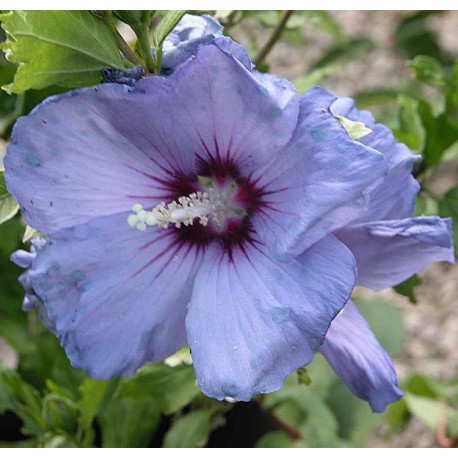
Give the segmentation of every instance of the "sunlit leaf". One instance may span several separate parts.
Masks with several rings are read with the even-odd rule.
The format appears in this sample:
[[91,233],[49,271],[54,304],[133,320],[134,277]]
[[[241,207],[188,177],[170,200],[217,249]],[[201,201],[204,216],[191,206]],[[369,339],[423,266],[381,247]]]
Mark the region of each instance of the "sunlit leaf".
[[153,41],[154,45],[157,49],[161,47],[163,42],[168,35],[179,22],[186,12],[186,10],[170,10],[172,11],[167,11],[156,28],[153,35]]
[[163,446],[166,448],[188,448],[203,447],[207,441],[210,431],[210,419],[212,414],[212,410],[198,410],[185,415],[176,421],[169,430],[165,436]]
[[20,64],[13,81],[7,88],[8,92],[21,93],[28,89],[38,89],[55,84],[70,87],[79,87],[98,83],[101,79],[101,70],[108,67],[122,69],[124,64],[114,38],[104,23],[95,17],[88,11],[28,11],[19,10],[1,14],[0,19],[8,39],[2,46],[8,60]]

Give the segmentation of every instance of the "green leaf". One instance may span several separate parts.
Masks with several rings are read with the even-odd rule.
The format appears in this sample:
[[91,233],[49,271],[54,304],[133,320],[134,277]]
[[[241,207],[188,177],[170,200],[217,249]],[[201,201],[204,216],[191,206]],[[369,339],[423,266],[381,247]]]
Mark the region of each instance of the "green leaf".
[[5,184],[3,173],[3,171],[0,171],[0,224],[2,224],[10,219],[14,217],[19,210],[19,206],[15,200],[8,191]]
[[312,26],[325,32],[330,35],[339,42],[344,42],[345,40],[344,36],[338,23],[336,22],[328,11],[320,10],[309,10],[307,11],[297,11],[296,15],[302,14],[309,18],[311,21]]
[[442,161],[444,161],[453,160],[458,158],[458,139],[457,141],[447,148],[444,152],[442,157]]
[[297,379],[299,384],[306,385],[306,386],[311,385],[312,381],[312,379],[308,373],[307,367],[304,366],[304,367],[297,369]]
[[22,240],[23,243],[27,243],[29,241],[34,237],[40,234],[39,233],[39,232],[28,225],[26,225],[26,228],[23,235]]
[[443,155],[447,149],[457,141],[458,135],[458,127],[451,124],[448,116],[444,113],[437,116],[434,115],[432,108],[429,104],[423,101],[419,101],[418,108],[418,114],[420,115],[422,124],[426,132],[426,140],[423,152],[424,159],[428,167],[435,166],[441,161]]
[[125,23],[131,26],[134,30],[143,25],[149,26],[154,15],[156,11],[150,10],[114,10],[113,13],[116,17]]
[[310,72],[305,75],[299,77],[293,81],[293,83],[297,91],[301,94],[305,92],[312,87],[320,84],[327,78],[335,74],[342,69],[342,65],[338,64],[330,64],[332,65],[325,66],[311,70]]
[[364,123],[357,121],[353,121],[349,119],[338,115],[333,116],[340,122],[345,129],[349,135],[351,139],[356,141],[369,134],[372,133],[372,130],[366,127]]
[[366,299],[354,298],[355,303],[357,304],[360,311],[369,323],[374,333],[384,348],[392,357],[396,357],[402,352],[404,339],[404,328],[402,315],[392,302],[383,298]]
[[353,447],[363,447],[368,437],[374,430],[384,419],[382,415],[374,415],[368,403],[356,397],[340,379],[336,379],[328,393],[327,401],[339,424],[339,436],[348,441]]
[[3,368],[0,363],[0,413],[6,410],[10,410],[20,417],[24,423],[22,430],[25,434],[37,436],[41,435],[45,431],[46,426],[42,417],[42,402],[39,393],[31,386],[22,380],[20,376],[16,373]]
[[407,66],[412,69],[415,73],[416,78],[420,81],[432,86],[441,87],[445,85],[446,79],[446,75],[445,71],[440,62],[436,59],[432,57],[419,55],[413,59],[407,62]]
[[42,416],[46,423],[46,429],[52,431],[62,431],[73,432],[76,428],[78,412],[76,404],[72,400],[65,396],[48,393],[43,399],[43,405]]
[[294,441],[286,432],[282,431],[273,431],[263,436],[256,442],[255,447],[258,448],[289,448],[293,447]]
[[439,204],[439,215],[442,217],[452,217],[452,224],[453,232],[454,236],[455,246],[458,250],[458,186],[448,191],[440,201]]
[[440,394],[438,390],[433,381],[426,376],[421,374],[412,374],[408,379],[405,384],[406,390],[412,394],[420,396],[434,399],[438,399]]
[[150,398],[154,399],[163,413],[169,415],[178,411],[191,402],[192,400],[200,391],[196,383],[193,366],[181,365],[174,367],[170,367],[164,364],[157,363],[155,364],[148,364],[138,371],[133,377],[123,380],[116,395],[121,398],[141,399]]
[[417,301],[414,288],[421,283],[420,279],[415,273],[413,276],[401,283],[392,288],[399,294],[407,297],[412,304],[417,304]]
[[176,421],[165,435],[163,447],[168,448],[190,448],[203,447],[207,442],[210,431],[210,421],[212,414],[212,410],[198,410],[185,415]]
[[83,429],[86,430],[92,426],[92,423],[100,408],[110,383],[109,381],[101,380],[95,380],[87,378],[80,387],[81,398],[78,402],[78,406],[81,412],[79,422]]
[[75,438],[70,436],[62,433],[59,434],[47,433],[41,445],[44,448],[77,448],[78,444],[75,442]]
[[439,11],[421,11],[406,17],[399,25],[396,30],[394,35],[395,43],[395,49],[401,52],[409,58],[413,58],[418,55],[425,55],[432,56],[437,58],[441,58],[441,50],[437,42],[436,36],[430,29],[428,22],[429,17],[442,12]]
[[186,10],[173,10],[169,11],[166,11],[160,22],[157,26],[154,32],[153,37],[153,43],[156,49],[161,48],[163,42],[168,35],[179,22],[186,12]]
[[405,399],[403,397],[397,402],[389,405],[387,411],[386,418],[391,431],[399,430],[405,427],[409,421],[410,416]]
[[327,51],[313,66],[313,68],[319,68],[339,62],[347,62],[359,56],[369,53],[374,48],[374,44],[371,40],[364,38],[357,38],[345,43],[339,44]]
[[102,437],[102,447],[109,448],[147,447],[156,428],[160,419],[160,412],[153,400],[146,398],[136,400],[132,399],[112,399],[108,405],[97,415],[101,429]]
[[88,11],[30,11],[18,10],[0,15],[2,26],[7,35],[7,41],[2,45],[8,60],[19,64],[13,83],[6,88],[8,92],[21,93],[29,89],[38,89],[55,84],[67,87],[80,87],[98,83],[101,79],[101,70],[108,67],[122,69],[124,65],[114,37],[104,23],[96,18]]
[[398,104],[400,108],[399,113],[399,129],[395,133],[398,140],[406,144],[410,148],[416,151],[421,152],[423,149],[425,142],[425,130],[423,126],[421,117],[418,112],[419,106],[419,102],[415,99],[403,94],[398,97]]
[[308,387],[300,386],[288,386],[277,392],[270,394],[265,400],[264,407],[273,411],[276,416],[286,423],[290,425],[304,437],[308,447],[335,447],[340,445],[338,434],[338,423],[332,412],[322,399],[317,397]]
[[444,406],[442,402],[425,397],[415,395],[411,393],[407,393],[405,396],[405,400],[409,411],[425,424],[434,430],[437,430],[441,416],[445,413]]

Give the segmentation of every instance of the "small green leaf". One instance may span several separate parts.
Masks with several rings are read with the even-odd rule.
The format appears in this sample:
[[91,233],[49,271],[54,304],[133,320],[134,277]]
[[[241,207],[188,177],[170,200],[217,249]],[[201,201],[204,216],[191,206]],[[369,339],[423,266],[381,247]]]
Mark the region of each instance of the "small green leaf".
[[294,441],[286,432],[282,431],[274,431],[269,433],[268,433],[263,436],[256,442],[255,447],[258,448],[289,448],[293,447]]
[[38,89],[55,84],[67,87],[80,87],[98,83],[101,79],[101,70],[108,67],[122,69],[124,65],[114,37],[104,23],[96,18],[88,11],[31,11],[17,10],[0,15],[2,26],[8,36],[2,47],[8,60],[20,64],[13,81],[6,89],[8,92],[21,93],[29,89]]
[[424,397],[415,395],[411,393],[407,393],[405,396],[405,400],[409,411],[425,424],[434,430],[437,430],[441,417],[445,412],[443,402]]
[[186,12],[186,10],[172,10],[170,11],[166,11],[160,22],[156,28],[153,35],[153,43],[156,49],[161,48],[162,44],[165,39],[182,18]]
[[308,367],[302,367],[297,370],[297,375],[298,383],[304,385],[309,385],[312,383],[312,379],[308,373],[307,368]]
[[190,349],[187,345],[172,355],[165,359],[164,363],[168,366],[173,367],[183,364],[191,365],[192,363],[192,357],[190,351]]
[[361,55],[369,53],[375,46],[371,40],[364,38],[358,38],[339,44],[327,51],[318,61],[314,63],[313,68],[320,68],[339,62],[347,62]]
[[23,243],[27,243],[29,241],[34,237],[40,234],[39,233],[39,232],[31,227],[32,226],[27,225],[23,235],[22,240]]
[[132,399],[113,399],[97,416],[101,429],[102,437],[102,446],[105,448],[121,448],[144,447],[148,446],[152,435],[158,425],[160,418],[160,412],[153,400],[146,398],[136,400]]
[[301,76],[293,81],[293,83],[298,93],[302,94],[312,87],[320,84],[327,78],[335,74],[342,69],[342,65],[338,64],[332,64],[330,65],[314,69],[305,75]]
[[418,111],[419,109],[419,102],[413,98],[403,94],[398,97],[399,113],[399,129],[395,131],[396,137],[398,140],[404,143],[410,148],[421,153],[424,147],[426,134],[423,126],[421,117]]
[[0,363],[0,413],[6,410],[10,410],[20,417],[24,423],[22,430],[25,434],[39,436],[45,431],[46,427],[45,423],[42,417],[42,402],[41,397],[37,390],[27,383],[23,381],[17,373],[7,370]]
[[197,386],[193,367],[185,364],[173,367],[158,363],[154,364],[151,363],[146,365],[136,373],[133,377],[123,380],[116,395],[121,398],[142,399],[146,397],[154,399],[163,413],[169,415],[178,411],[191,402],[191,401],[200,391]]
[[149,26],[154,15],[156,11],[150,10],[114,10],[113,13],[116,17],[125,23],[131,26],[134,30],[143,25]]
[[[338,23],[334,20],[332,16],[328,11],[322,10],[309,10],[307,11],[300,11],[296,12],[296,15],[302,14],[303,15],[310,19],[312,26],[325,32],[333,37],[337,42],[341,43],[345,41],[345,38]],[[303,24],[297,24],[301,26]]]
[[417,300],[415,294],[414,288],[420,284],[420,279],[416,274],[411,277],[403,282],[393,287],[393,288],[397,293],[407,297],[412,304],[417,304]]
[[448,191],[440,201],[439,204],[439,215],[442,217],[452,217],[452,225],[455,243],[455,246],[458,250],[458,186]]
[[100,408],[110,382],[103,380],[94,380],[87,378],[80,387],[81,398],[78,402],[78,406],[81,412],[79,422],[84,430],[86,430],[90,428],[94,419]]
[[420,55],[407,62],[408,67],[412,69],[415,73],[416,77],[419,81],[423,82],[432,86],[441,87],[445,85],[446,79],[446,75],[445,71],[440,62],[436,59],[432,57]]
[[308,387],[300,386],[288,386],[277,392],[270,394],[266,398],[263,406],[269,410],[273,410],[277,418],[291,426],[304,437],[308,447],[334,447],[339,445],[338,430],[338,423],[333,413],[323,400],[316,396]]
[[364,123],[357,121],[353,121],[349,119],[338,115],[333,116],[339,121],[346,130],[352,140],[358,140],[363,137],[371,133],[373,131],[367,127]]
[[393,357],[398,356],[402,351],[404,339],[404,328],[402,315],[392,302],[383,298],[366,299],[354,298],[355,303],[357,304],[360,311],[369,323],[374,333],[387,352]]
[[203,447],[207,442],[210,431],[210,422],[212,411],[206,410],[198,410],[185,415],[176,421],[165,435],[163,447],[168,448],[190,448]]
[[445,151],[457,141],[458,135],[458,127],[450,123],[449,117],[445,112],[437,116],[433,113],[433,109],[430,104],[423,101],[418,101],[418,113],[420,116],[422,124],[426,133],[426,139],[424,148],[422,152],[426,163],[427,167],[436,166],[440,162]]
[[10,219],[14,217],[19,210],[19,206],[15,200],[8,191],[5,184],[3,173],[3,171],[0,171],[0,224],[2,224]]

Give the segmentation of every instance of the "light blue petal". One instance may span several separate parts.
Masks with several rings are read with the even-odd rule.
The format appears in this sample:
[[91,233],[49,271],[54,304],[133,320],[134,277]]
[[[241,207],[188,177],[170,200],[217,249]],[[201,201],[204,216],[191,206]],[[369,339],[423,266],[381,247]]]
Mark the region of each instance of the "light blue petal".
[[[115,84],[107,84],[71,92],[50,98],[35,108],[31,114],[18,120],[13,130],[11,141],[5,159],[5,179],[9,189],[21,206],[28,224],[45,234],[67,227],[83,223],[94,217],[127,211],[137,202],[153,207],[159,202],[170,198],[162,183],[175,174],[187,175],[195,170],[195,159],[188,149],[184,155],[171,139],[176,129],[175,123],[165,124],[165,119],[156,119],[155,103],[165,104],[164,86],[160,78],[151,78],[157,83],[152,94],[134,92],[126,86]],[[168,144],[162,137],[169,138]]]
[[451,228],[451,219],[441,219],[437,217],[418,217],[400,220],[380,221],[345,228],[336,232],[336,236],[349,247],[355,257],[358,268],[358,284],[375,290],[379,290],[397,285],[425,267],[430,263],[441,261],[454,262],[453,238]]
[[186,344],[185,327],[186,307],[190,299],[193,279],[201,260],[201,255],[196,250],[180,242],[174,229],[169,230],[152,228],[145,232],[138,232],[127,225],[127,213],[95,219],[86,224],[63,230],[55,234],[52,241],[39,252],[28,277],[35,291],[43,302],[48,317],[55,325],[56,332],[73,365],[85,370],[94,378],[106,379],[118,375],[130,375],[145,362],[162,360]]
[[356,273],[351,253],[333,237],[329,236],[317,243],[299,258],[288,263],[282,263],[272,260],[265,248],[255,244],[226,253],[218,246],[210,247],[196,279],[186,323],[188,338],[199,385],[205,394],[216,399],[222,399],[228,396],[238,400],[247,401],[257,394],[278,390],[291,372],[311,361],[316,350],[321,344],[331,321],[347,301],[353,287]]
[[281,161],[277,158],[253,174],[253,180],[257,182],[262,192],[263,209],[254,215],[253,223],[262,240],[276,253],[290,253],[295,255],[301,252],[325,235],[355,219],[364,212],[368,203],[368,193],[384,179],[388,167],[382,154],[357,142],[351,140],[344,128],[334,117],[328,109],[336,98],[323,88],[314,88],[306,93],[301,99],[299,120],[293,139],[280,153]]
[[370,112],[356,109],[354,100],[344,97],[340,97],[331,106],[331,111],[336,115],[343,116],[354,121],[362,122],[373,131],[359,140],[362,143],[381,152],[388,162],[388,172],[385,180],[370,193],[370,204],[366,211],[354,222],[366,222],[376,220],[400,219],[409,217],[413,215],[416,195],[421,187],[412,175],[413,163],[420,158],[415,155],[403,144],[397,143],[391,130],[384,125],[376,123]]
[[[198,157],[200,161],[227,168],[232,164],[236,167],[241,176],[246,176],[263,165],[279,153],[290,139],[296,126],[299,107],[299,98],[295,92],[289,91],[287,97],[276,97],[265,87],[238,61],[215,45],[200,47],[197,57],[181,67],[164,81],[170,88],[167,99],[157,99],[155,107],[155,117],[167,126],[172,125],[175,131],[167,133],[175,144],[175,149],[191,157]],[[156,79],[146,78],[137,83],[136,90],[151,94],[155,93]]]
[[163,54],[161,71],[165,74],[169,74],[176,70],[178,67],[197,54],[198,49],[203,45],[209,44],[214,42],[216,38],[221,36],[223,31],[222,25],[215,19],[208,15],[197,16],[186,14],[168,36],[164,42],[163,47]]
[[374,412],[383,412],[388,404],[398,400],[404,395],[398,387],[396,373],[391,360],[372,332],[367,322],[358,311],[354,303],[349,301],[332,323],[327,333],[323,344],[320,350],[336,373],[346,384],[355,395],[369,402]]

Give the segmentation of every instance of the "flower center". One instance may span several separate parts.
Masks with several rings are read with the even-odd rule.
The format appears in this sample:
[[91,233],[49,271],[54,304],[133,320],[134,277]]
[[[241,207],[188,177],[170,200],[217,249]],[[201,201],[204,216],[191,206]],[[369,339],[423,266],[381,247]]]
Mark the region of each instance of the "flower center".
[[151,210],[145,210],[139,202],[132,206],[133,213],[129,215],[127,222],[129,226],[140,231],[145,231],[148,226],[157,226],[165,228],[172,224],[177,228],[199,224],[206,227],[210,222],[218,233],[225,228],[227,220],[234,218],[243,218],[248,213],[234,200],[238,190],[237,184],[233,181],[221,184],[216,184],[208,177],[199,177],[199,181],[203,191],[194,192],[186,196],[181,196],[169,203],[162,202]]

